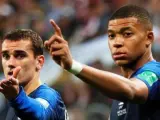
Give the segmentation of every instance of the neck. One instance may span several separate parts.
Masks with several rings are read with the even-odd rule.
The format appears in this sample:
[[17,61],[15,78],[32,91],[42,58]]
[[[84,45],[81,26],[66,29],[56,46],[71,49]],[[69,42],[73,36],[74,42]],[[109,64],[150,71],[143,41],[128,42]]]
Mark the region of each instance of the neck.
[[138,57],[138,61],[137,59],[136,61],[124,66],[121,66],[121,70],[124,77],[129,78],[130,78],[133,73],[138,69],[144,65],[146,63],[153,60],[153,57],[151,51],[147,51],[149,52],[145,52],[145,54],[139,58]]
[[35,77],[29,82],[24,86],[24,90],[26,93],[28,95],[35,90],[42,84],[41,81],[38,76],[36,77]]

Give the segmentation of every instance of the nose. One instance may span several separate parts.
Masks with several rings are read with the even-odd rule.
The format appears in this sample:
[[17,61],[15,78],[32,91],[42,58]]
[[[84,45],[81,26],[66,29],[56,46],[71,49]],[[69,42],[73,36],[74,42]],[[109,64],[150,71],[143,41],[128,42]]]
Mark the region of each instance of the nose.
[[124,44],[124,40],[121,36],[117,36],[114,41],[113,46],[117,48],[122,47]]
[[15,68],[16,62],[15,58],[13,57],[15,56],[10,56],[10,57],[7,62],[7,66],[11,69]]

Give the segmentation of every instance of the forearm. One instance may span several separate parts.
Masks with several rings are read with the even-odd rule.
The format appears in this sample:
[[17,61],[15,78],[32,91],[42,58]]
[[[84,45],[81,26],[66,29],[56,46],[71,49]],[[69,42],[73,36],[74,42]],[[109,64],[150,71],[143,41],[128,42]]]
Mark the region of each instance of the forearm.
[[77,76],[84,81],[90,84],[91,84],[100,90],[106,95],[112,98],[120,100],[132,100],[135,94],[135,86],[133,82],[128,79],[116,74],[109,72],[107,72],[92,68],[93,67],[84,66],[83,69]]

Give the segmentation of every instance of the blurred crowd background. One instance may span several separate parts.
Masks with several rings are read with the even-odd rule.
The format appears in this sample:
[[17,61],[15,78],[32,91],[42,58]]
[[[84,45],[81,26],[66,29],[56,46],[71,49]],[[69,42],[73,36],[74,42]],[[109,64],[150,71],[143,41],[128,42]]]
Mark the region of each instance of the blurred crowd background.
[[[104,70],[110,71],[115,73],[120,74],[120,71],[118,67],[114,65],[113,61],[110,55],[110,52],[108,48],[106,30],[109,17],[117,8],[126,4],[135,4],[141,6],[145,8],[150,12],[154,25],[155,40],[153,46],[153,55],[159,62],[160,58],[159,54],[160,50],[160,6],[160,0],[94,0],[0,0],[0,39],[2,39],[4,34],[11,30],[20,28],[31,29],[37,32],[41,36],[44,41],[50,38],[54,32],[52,27],[49,22],[50,19],[54,19],[61,29],[65,39],[68,41],[74,59],[80,62],[99,69]],[[44,67],[41,73],[41,77],[42,81],[46,83],[50,86],[59,91],[66,105],[69,114],[70,120],[107,120],[108,116],[109,116],[112,100],[93,87],[81,81],[73,75],[62,69],[54,63],[46,51],[45,50],[45,55],[46,59]],[[3,108],[4,100],[0,98],[0,112]],[[3,71],[0,65],[1,76],[3,76]]]

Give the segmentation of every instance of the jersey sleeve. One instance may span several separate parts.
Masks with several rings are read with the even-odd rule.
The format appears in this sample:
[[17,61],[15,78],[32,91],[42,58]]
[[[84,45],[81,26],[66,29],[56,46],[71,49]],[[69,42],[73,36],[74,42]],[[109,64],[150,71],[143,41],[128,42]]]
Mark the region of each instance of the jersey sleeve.
[[148,99],[153,100],[160,100],[160,95],[159,97],[160,92],[160,88],[159,85],[160,87],[159,77],[154,72],[147,70],[144,71],[136,75],[135,78],[136,78],[142,81],[147,85],[149,92]]
[[148,71],[143,71],[143,72],[135,76],[136,78],[142,80],[144,82],[146,82],[144,83],[148,86],[149,90],[151,86],[152,88],[152,86],[158,79],[158,77],[154,72],[150,71],[146,70]]
[[[49,119],[58,120],[67,120],[67,118],[66,109],[64,104],[60,97],[57,93],[49,92],[48,91],[43,93],[44,94],[39,96],[35,98],[34,98],[27,96],[22,87],[20,87],[20,91],[18,95],[15,99],[9,101],[10,105],[14,108],[18,117],[24,120],[51,120]],[[45,95],[45,96],[42,95],[46,94]],[[47,96],[49,97],[44,97]]]

